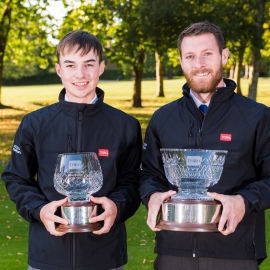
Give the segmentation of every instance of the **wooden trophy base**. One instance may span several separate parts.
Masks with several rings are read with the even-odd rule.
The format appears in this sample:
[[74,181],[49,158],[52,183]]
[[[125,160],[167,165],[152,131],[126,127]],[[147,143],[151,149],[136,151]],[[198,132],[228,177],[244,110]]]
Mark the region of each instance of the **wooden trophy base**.
[[60,224],[56,229],[56,231],[61,232],[71,233],[88,232],[96,231],[101,229],[102,227],[100,223],[98,221],[97,223],[85,224],[74,224],[68,225]]
[[181,231],[192,232],[218,232],[218,223],[198,224],[186,223],[182,223],[170,222],[161,220],[156,226],[156,228],[163,230]]

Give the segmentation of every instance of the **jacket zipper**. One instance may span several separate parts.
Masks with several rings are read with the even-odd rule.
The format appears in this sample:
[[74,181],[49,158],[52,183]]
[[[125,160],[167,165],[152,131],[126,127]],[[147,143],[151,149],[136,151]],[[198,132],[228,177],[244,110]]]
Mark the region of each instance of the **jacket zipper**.
[[192,131],[194,124],[194,122],[192,121],[190,121],[189,132],[188,131],[189,142],[189,146],[193,145],[192,144],[192,139],[193,135]]
[[72,238],[73,242],[72,240],[73,244],[73,248],[72,253],[73,251],[73,255],[72,258],[73,256],[72,269],[76,270],[74,269],[76,269],[76,234],[74,233],[72,234],[73,240]]
[[255,214],[253,214],[254,221],[253,224],[252,241],[252,242],[254,250],[254,261],[256,258],[256,249],[254,237],[255,233],[255,229],[256,221]]
[[196,144],[196,148],[199,149],[200,148],[201,134],[201,127],[200,127],[197,133]]
[[[201,125],[197,133],[196,144],[197,149],[200,149],[201,145],[199,144],[201,144],[201,140],[202,132],[204,129],[206,115],[205,114],[204,119],[202,119]],[[210,102],[207,113],[208,113],[211,102]]]
[[196,249],[197,237],[197,233],[194,233],[194,239],[193,244],[194,242],[193,248],[193,252],[192,257],[196,257]]
[[75,153],[75,150],[73,149],[71,145],[72,145],[72,135],[70,134],[68,134],[68,153]]
[[81,111],[79,111],[78,116],[78,133],[77,148],[77,152],[81,152],[82,150],[81,151],[82,139],[82,132],[83,124],[82,126],[83,122],[83,112]]
[[[77,140],[77,152],[81,152],[82,138],[83,119],[83,113],[84,112],[80,111],[78,113],[78,119]],[[72,265],[74,270],[76,269],[76,235],[77,234],[73,233],[72,240],[73,240],[72,251],[73,254],[72,259]]]

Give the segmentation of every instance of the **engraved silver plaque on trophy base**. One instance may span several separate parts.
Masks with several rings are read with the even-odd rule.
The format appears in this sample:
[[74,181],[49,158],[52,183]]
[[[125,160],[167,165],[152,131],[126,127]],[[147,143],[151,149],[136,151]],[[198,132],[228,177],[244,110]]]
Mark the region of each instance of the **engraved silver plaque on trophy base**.
[[212,186],[218,182],[222,173],[227,151],[223,150],[211,150],[189,149],[168,149],[164,148],[159,151],[161,151],[165,174],[170,183],[178,187],[178,193],[162,203],[161,215],[161,219],[156,227],[163,230],[187,231],[202,232],[213,232],[218,231],[218,224],[222,209],[221,203],[213,199],[207,195],[207,188]]

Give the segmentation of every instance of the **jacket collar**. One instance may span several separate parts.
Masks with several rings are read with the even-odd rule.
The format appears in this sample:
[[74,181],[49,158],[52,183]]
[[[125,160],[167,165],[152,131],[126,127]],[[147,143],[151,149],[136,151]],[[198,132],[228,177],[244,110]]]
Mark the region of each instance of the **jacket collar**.
[[78,111],[83,111],[85,117],[86,116],[90,116],[95,114],[99,112],[101,109],[103,105],[104,95],[104,91],[97,87],[96,92],[98,99],[95,104],[88,104],[80,103],[68,102],[64,100],[66,92],[65,88],[62,89],[59,95],[59,101],[60,105],[64,111],[66,113],[70,116],[74,116],[75,118],[78,114]]
[[[213,95],[211,99],[211,102],[222,102],[228,99],[233,95],[235,94],[234,90],[235,90],[237,85],[236,84],[235,82],[229,79],[225,79],[225,78],[223,79],[226,85],[226,87],[222,87],[218,88],[216,92]],[[187,83],[185,83],[182,88],[183,92],[183,95],[190,100],[193,98],[190,95],[190,89]]]

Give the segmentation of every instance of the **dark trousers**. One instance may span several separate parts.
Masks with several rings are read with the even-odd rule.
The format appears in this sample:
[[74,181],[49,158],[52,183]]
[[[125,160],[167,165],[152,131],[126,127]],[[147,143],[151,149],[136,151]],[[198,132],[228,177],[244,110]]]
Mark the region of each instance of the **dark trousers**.
[[182,257],[162,255],[158,255],[155,260],[154,265],[154,270],[259,270],[258,264],[257,260],[230,260],[224,259],[204,258],[200,258]]
[[[28,265],[28,266],[27,270],[39,270],[41,269],[37,269],[32,267]],[[111,269],[109,270],[123,270],[124,269],[123,266],[122,267]]]

